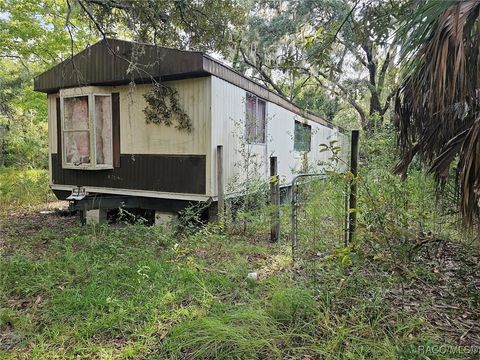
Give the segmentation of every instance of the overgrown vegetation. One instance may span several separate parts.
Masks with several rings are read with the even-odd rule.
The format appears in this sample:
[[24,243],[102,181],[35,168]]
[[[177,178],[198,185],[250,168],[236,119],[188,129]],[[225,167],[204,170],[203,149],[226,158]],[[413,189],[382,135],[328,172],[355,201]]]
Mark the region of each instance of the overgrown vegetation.
[[[268,218],[243,206],[241,215],[246,225],[222,229],[213,224],[201,227],[183,227],[180,233],[161,228],[134,224],[79,227],[77,219],[32,213],[3,215],[0,272],[0,354],[6,358],[34,358],[203,359],[298,359],[302,358],[349,359],[431,359],[421,348],[444,345],[479,346],[478,290],[480,270],[478,253],[466,244],[451,242],[433,225],[446,221],[432,218],[430,180],[420,181],[413,172],[405,188],[388,170],[393,164],[393,156],[383,151],[395,139],[385,132],[365,147],[365,165],[358,180],[360,193],[359,228],[355,242],[346,248],[343,244],[343,195],[345,179],[339,175],[304,187],[297,258],[293,261],[288,237],[290,206],[285,204],[282,213],[282,240],[274,245],[268,241]],[[461,349],[441,355],[435,359],[468,358]],[[249,272],[257,272],[258,280],[246,278]]]
[[480,86],[480,78],[478,70],[479,58],[478,48],[479,44],[480,1],[474,0],[448,2],[431,1],[424,3],[420,2],[414,16],[406,19],[403,31],[404,54],[406,66],[403,76],[403,83],[399,90],[396,100],[396,124],[399,134],[398,145],[401,151],[401,160],[395,170],[405,176],[409,166],[417,154],[419,158],[435,176],[437,182],[440,186],[445,183],[454,171],[458,193],[459,208],[465,228],[474,229],[478,227],[480,216],[480,184],[480,164],[478,160],[480,131],[480,115],[478,103],[478,90]]
[[33,169],[27,170],[20,170],[13,168],[8,168],[0,167],[0,207],[2,210],[7,207],[16,206],[35,206],[49,201],[53,199],[53,195],[48,187],[48,170],[37,170]]
[[[441,162],[435,169],[442,180],[464,141],[469,150],[459,164],[463,178],[464,214],[470,221],[478,215],[476,174],[478,133],[478,71],[469,77],[478,62],[478,1],[362,1],[346,0],[252,1],[218,0],[187,1],[7,0],[0,2],[0,121],[2,130],[0,180],[0,358],[16,359],[476,359],[480,350],[480,260],[477,237],[459,231],[459,204],[454,182],[441,180],[441,193],[435,193],[434,179],[425,173],[421,159],[430,165]],[[32,78],[106,35],[179,48],[209,50],[223,56],[241,73],[248,74],[290,100],[346,128],[363,127],[359,177],[331,172],[324,178],[307,179],[299,190],[298,243],[294,254],[290,246],[291,208],[287,202],[281,206],[282,241],[269,243],[268,186],[257,173],[264,161],[251,152],[244,138],[239,140],[241,179],[228,179],[230,189],[247,189],[241,201],[231,201],[224,227],[202,224],[203,205],[183,210],[178,226],[167,229],[136,223],[81,227],[76,219],[38,211],[53,197],[48,188],[46,99],[32,90]],[[421,49],[401,90],[397,110],[404,118],[399,124],[406,182],[394,174],[396,137],[390,124],[392,99],[398,89],[400,39],[393,39],[401,19],[407,21],[407,54]],[[191,121],[177,106],[176,92],[160,86],[147,95],[149,121],[190,129]],[[345,211],[358,214],[358,226],[353,243],[344,244]],[[344,200],[351,180],[358,184],[358,209],[346,209]],[[426,86],[430,78],[440,81],[441,86]],[[133,219],[125,210],[117,218]],[[337,145],[326,144],[321,150],[329,151]],[[317,171],[306,166],[295,171]],[[418,28],[422,36],[410,32]]]
[[[397,276],[390,274],[378,278],[374,271],[365,274],[364,263],[359,260],[346,267],[327,257],[320,261],[323,268],[321,280],[313,285],[295,271],[285,244],[271,245],[264,241],[221,234],[215,228],[207,227],[194,235],[178,240],[160,229],[131,225],[123,228],[101,227],[78,228],[68,219],[61,220],[63,230],[55,226],[38,226],[37,218],[17,219],[12,226],[7,226],[2,252],[1,310],[0,314],[3,356],[14,358],[105,358],[276,359],[305,357],[390,359],[401,357],[408,359],[414,357],[417,345],[443,343],[442,334],[428,324],[422,313],[413,317],[406,317],[400,308],[392,307],[384,298],[388,290],[397,288]],[[250,283],[246,278],[246,272],[257,270],[261,280]],[[42,222],[51,225],[60,222],[58,218],[44,218]],[[327,248],[335,244],[322,244]]]

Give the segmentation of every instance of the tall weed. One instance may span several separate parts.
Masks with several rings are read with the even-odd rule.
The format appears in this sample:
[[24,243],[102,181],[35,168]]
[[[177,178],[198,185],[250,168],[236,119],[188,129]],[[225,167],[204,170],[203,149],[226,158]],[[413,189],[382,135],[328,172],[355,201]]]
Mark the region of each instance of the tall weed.
[[20,169],[0,167],[0,205],[4,206],[9,205],[36,205],[49,200],[53,199],[53,194],[49,188],[49,176],[47,170],[33,169]]

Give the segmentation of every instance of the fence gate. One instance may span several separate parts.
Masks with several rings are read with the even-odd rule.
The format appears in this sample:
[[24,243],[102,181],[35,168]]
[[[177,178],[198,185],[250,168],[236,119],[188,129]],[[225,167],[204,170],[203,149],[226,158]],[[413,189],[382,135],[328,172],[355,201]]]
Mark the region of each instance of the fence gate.
[[350,189],[350,182],[343,174],[327,173],[319,174],[302,174],[297,176],[292,183],[291,194],[291,235],[292,255],[295,261],[303,268],[316,267],[316,260],[330,255],[336,248],[340,251],[344,248],[348,239],[349,227],[348,217],[349,213],[348,209]]
[[356,200],[357,186],[356,182],[358,154],[358,131],[351,131],[350,162],[347,167],[347,173],[329,172],[302,174],[297,175],[292,182],[291,193],[291,235],[292,257],[299,265],[306,269],[313,267],[313,274],[316,274],[317,261],[327,256],[336,256],[336,251],[341,260],[343,252],[348,251],[347,246],[353,238],[356,226]]

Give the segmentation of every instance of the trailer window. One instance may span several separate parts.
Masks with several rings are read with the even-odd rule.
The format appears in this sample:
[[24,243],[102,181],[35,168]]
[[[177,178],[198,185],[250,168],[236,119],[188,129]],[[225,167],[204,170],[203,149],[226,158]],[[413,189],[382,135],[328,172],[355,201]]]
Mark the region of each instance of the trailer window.
[[63,143],[63,167],[70,168],[90,168],[95,169],[108,168],[112,168],[112,108],[110,95],[103,95],[92,94],[88,95],[63,97],[63,115],[62,119]]
[[295,121],[294,138],[294,150],[296,151],[309,152],[311,149],[311,126],[307,124],[304,124],[298,121]]
[[252,144],[261,144],[265,143],[265,128],[266,120],[265,122],[266,112],[266,102],[253,94],[247,93],[246,98],[246,135],[247,143]]
[[111,96],[95,96],[95,130],[96,136],[95,140],[96,150],[96,164],[112,165],[112,134],[111,117],[112,119],[111,111],[112,107],[111,102]]
[[78,97],[68,98],[64,99],[64,140],[65,162],[76,165],[86,164],[90,164],[90,140],[88,96]]

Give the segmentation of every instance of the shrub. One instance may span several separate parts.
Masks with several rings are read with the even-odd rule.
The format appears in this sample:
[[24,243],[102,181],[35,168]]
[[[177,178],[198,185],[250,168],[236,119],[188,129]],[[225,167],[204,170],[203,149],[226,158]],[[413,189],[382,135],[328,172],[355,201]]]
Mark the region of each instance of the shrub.
[[27,114],[22,116],[17,116],[11,123],[4,136],[4,149],[0,149],[5,155],[5,165],[24,168],[35,168],[44,169],[48,168],[47,122],[43,121],[39,121],[33,116]]

